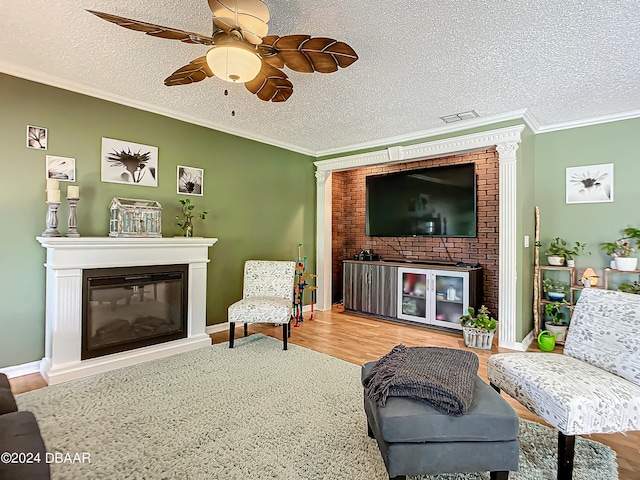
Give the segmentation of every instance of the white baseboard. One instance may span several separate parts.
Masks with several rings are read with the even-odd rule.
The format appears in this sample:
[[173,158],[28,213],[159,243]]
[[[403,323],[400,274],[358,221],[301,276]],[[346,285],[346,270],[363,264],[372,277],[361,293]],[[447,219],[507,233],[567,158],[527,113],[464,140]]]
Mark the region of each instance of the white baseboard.
[[526,351],[534,340],[534,333],[532,329],[528,334],[521,342],[516,342],[504,344],[500,344],[499,347],[502,348],[519,351]]
[[229,327],[229,323],[227,322],[224,322],[220,323],[211,325],[207,325],[205,328],[205,332],[207,335],[211,335],[211,334],[223,331],[227,331]]
[[35,373],[39,373],[40,369],[40,360],[31,362],[19,365],[0,368],[0,373],[4,373],[8,378],[12,378]]

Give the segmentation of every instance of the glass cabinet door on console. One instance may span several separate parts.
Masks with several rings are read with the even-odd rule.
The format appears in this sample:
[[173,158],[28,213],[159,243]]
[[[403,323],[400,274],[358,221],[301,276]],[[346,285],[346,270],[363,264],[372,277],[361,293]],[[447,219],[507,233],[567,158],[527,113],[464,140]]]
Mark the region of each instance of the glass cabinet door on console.
[[416,322],[456,329],[461,329],[459,319],[469,306],[469,272],[404,268],[398,268],[398,318]]
[[469,272],[433,271],[435,294],[433,316],[431,324],[451,328],[462,329],[459,321],[460,317],[465,313],[469,305],[468,301],[469,297]]
[[417,270],[402,268],[398,268],[399,280],[398,303],[398,318],[424,323],[427,323],[427,294],[428,272],[425,270]]

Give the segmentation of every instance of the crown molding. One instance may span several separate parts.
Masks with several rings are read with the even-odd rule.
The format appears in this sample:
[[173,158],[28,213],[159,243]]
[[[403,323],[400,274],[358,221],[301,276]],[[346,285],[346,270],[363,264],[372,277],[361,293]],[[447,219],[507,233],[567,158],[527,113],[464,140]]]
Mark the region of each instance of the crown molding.
[[443,135],[449,135],[475,128],[487,126],[506,121],[521,120],[536,134],[544,133],[631,119],[640,118],[640,110],[632,110],[625,112],[580,120],[542,125],[528,108],[486,117],[479,117],[445,126],[356,144],[352,144],[330,149],[315,151],[285,142],[279,142],[263,136],[211,122],[170,109],[162,108],[130,98],[117,95],[31,69],[0,61],[0,72],[20,78],[111,102],[149,112],[258,142],[316,158],[347,153],[362,150],[371,149]]
[[366,142],[330,149],[315,152],[315,157],[321,157],[381,147],[392,144],[401,143],[442,135],[457,133],[471,129],[495,124],[503,121],[522,120],[527,110],[524,109],[486,117],[481,117],[454,123],[454,124],[432,129],[424,130],[387,138],[379,139],[370,142]]
[[8,63],[0,61],[0,72],[27,80],[100,99],[186,122],[192,124],[208,128],[232,135],[270,145],[317,158],[316,152],[298,146],[282,142],[278,142],[266,137],[249,133],[243,130],[230,128],[213,122],[209,122],[197,117],[188,115],[169,109],[162,108],[130,98],[117,95],[74,82]]
[[521,140],[521,133],[526,128],[524,124],[454,137],[423,143],[406,146],[397,146],[366,153],[346,156],[313,162],[318,171],[338,171],[372,165],[399,162],[438,157],[450,154],[471,151],[496,145],[511,144],[519,144]]
[[640,110],[630,110],[630,111],[586,119],[538,126],[536,130],[532,128],[536,134],[541,133],[545,133],[576,128],[601,124],[631,119],[640,118]]

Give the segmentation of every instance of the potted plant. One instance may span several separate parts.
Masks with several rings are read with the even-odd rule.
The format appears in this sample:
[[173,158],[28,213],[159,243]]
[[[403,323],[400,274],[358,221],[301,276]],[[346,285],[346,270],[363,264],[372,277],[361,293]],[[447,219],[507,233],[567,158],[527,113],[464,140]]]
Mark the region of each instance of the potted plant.
[[559,301],[563,300],[567,292],[567,285],[557,280],[550,278],[544,278],[543,283],[543,290],[549,300],[555,301]]
[[[175,220],[178,220],[177,224],[182,230],[184,236],[189,237],[193,237],[193,219],[194,215],[192,212],[196,206],[191,203],[189,198],[178,201],[181,203],[182,216],[177,215]],[[204,220],[209,211],[203,211],[197,215],[197,218]]]
[[574,266],[574,256],[578,256],[585,251],[586,244],[575,242],[573,246],[569,246],[568,242],[558,236],[550,242],[549,248],[545,252],[549,265],[562,266],[567,260],[567,266]]
[[556,343],[560,344],[564,344],[568,327],[568,320],[567,312],[569,304],[564,300],[560,300],[545,304],[545,312],[549,319],[545,321],[545,328],[551,332],[556,336]]
[[636,248],[632,246],[631,240],[636,240],[636,245],[640,245],[640,229],[633,227],[629,227],[623,230],[623,236],[613,242],[606,242],[600,243],[600,247],[606,254],[611,256],[613,259],[615,269],[622,271],[632,271],[636,269],[638,260],[637,257],[630,257],[631,253],[636,252]]
[[635,294],[640,295],[640,282],[636,281],[630,284],[628,283],[622,283],[618,286],[618,290],[627,293]]
[[465,345],[472,348],[489,349],[491,348],[494,335],[497,325],[497,320],[493,318],[490,312],[486,306],[482,305],[476,314],[474,307],[468,307],[466,314],[460,317],[460,322],[462,326]]

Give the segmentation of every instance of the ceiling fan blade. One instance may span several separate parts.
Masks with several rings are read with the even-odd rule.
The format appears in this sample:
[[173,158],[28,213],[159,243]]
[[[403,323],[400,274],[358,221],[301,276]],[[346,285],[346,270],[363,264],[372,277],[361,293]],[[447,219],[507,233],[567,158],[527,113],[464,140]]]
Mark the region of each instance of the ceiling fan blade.
[[264,62],[262,68],[258,75],[254,79],[249,82],[245,83],[246,88],[252,93],[256,94],[262,101],[280,102],[284,102],[290,97],[293,92],[293,86],[284,72]]
[[196,43],[213,44],[213,39],[207,36],[153,24],[130,19],[101,12],[90,10],[87,11],[105,20],[125,28],[146,33],[151,36],[175,40],[179,40],[185,43]]
[[292,35],[280,37],[275,35],[271,35],[263,38],[262,46],[276,51],[276,55],[263,57],[269,64],[276,67],[284,65],[297,72],[310,73],[314,72],[327,73],[335,72],[339,68],[346,68],[359,59],[356,52],[346,43],[323,37],[311,37],[307,35]]
[[164,84],[168,86],[184,85],[201,81],[206,78],[214,76],[213,72],[210,69],[206,62],[206,55],[193,60],[188,64],[175,71],[172,75],[165,79]]
[[255,45],[259,45],[262,41],[262,37],[267,35],[270,15],[268,7],[260,0],[208,0],[209,6],[213,14],[213,19],[215,26],[228,33],[233,29],[239,29],[243,35],[244,39]]

